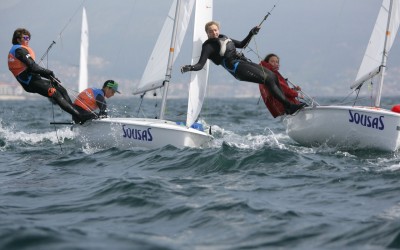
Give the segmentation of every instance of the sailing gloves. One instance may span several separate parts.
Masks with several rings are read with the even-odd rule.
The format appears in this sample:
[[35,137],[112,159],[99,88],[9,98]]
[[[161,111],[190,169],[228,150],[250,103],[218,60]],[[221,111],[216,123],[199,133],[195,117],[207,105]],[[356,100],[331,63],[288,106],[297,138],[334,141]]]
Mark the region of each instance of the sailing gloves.
[[191,65],[184,65],[186,66],[182,66],[181,69],[181,73],[185,73],[189,71],[192,71],[194,67]]
[[51,83],[55,86],[59,86],[61,82],[58,78],[54,77],[50,79]]
[[257,35],[261,27],[259,26],[255,26],[257,27],[252,28],[250,32],[252,33],[250,34]]
[[40,72],[40,74],[46,78],[51,79],[49,78],[54,78],[55,76],[53,72],[54,71],[52,71],[48,69],[42,69]]

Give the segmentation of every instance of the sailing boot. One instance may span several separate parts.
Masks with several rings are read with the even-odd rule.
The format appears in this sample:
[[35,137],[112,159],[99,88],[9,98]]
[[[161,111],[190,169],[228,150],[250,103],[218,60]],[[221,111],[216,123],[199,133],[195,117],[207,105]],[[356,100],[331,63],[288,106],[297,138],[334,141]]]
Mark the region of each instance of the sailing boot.
[[285,111],[286,114],[290,114],[290,115],[294,113],[305,106],[307,105],[304,103],[296,104],[289,102],[285,96],[284,95],[282,91],[274,81],[269,81],[265,83],[265,84],[270,91],[272,95],[282,103],[284,107]]
[[293,114],[302,108],[307,106],[307,104],[302,102],[303,103],[297,104],[290,103],[290,106],[287,110],[285,107],[285,113],[287,114],[291,114],[289,115]]
[[72,115],[74,121],[76,122],[83,123],[84,121],[79,111],[70,103],[57,91],[55,91],[51,97],[60,107],[62,109],[68,113]]

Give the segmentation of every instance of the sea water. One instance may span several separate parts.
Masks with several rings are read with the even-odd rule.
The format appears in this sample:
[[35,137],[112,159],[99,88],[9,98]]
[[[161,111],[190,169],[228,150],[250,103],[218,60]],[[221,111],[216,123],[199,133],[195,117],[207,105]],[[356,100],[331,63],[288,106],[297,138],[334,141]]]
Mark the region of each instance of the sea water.
[[[1,101],[0,109],[0,249],[383,249],[400,248],[400,154],[369,151],[343,151],[325,146],[314,148],[302,147],[288,137],[279,118],[273,119],[259,98],[207,100],[200,121],[210,127],[215,139],[209,147],[200,149],[178,149],[171,146],[151,150],[118,148],[92,148],[79,144],[69,126],[62,125],[54,126],[49,122],[70,121],[70,117],[46,100],[42,98],[36,100],[14,101]],[[110,116],[137,116],[138,100],[113,98],[109,100]],[[182,100],[169,100],[166,116],[178,121],[184,121],[186,102]],[[142,107],[145,114],[152,118],[157,115],[157,107],[151,103]],[[325,98],[324,102],[329,103],[337,100]]]

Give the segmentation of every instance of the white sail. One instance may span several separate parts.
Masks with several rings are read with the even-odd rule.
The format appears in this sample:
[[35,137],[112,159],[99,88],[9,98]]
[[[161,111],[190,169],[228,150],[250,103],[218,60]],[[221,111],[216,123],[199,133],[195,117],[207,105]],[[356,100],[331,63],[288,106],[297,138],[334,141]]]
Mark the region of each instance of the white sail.
[[[191,80],[189,88],[188,110],[187,117],[186,125],[189,127],[195,122],[202,108],[203,103],[206,92],[207,85],[208,79],[208,73],[209,63],[208,60],[204,68],[200,71],[191,71]],[[207,35],[204,29],[206,23],[212,20],[213,0],[204,0],[200,1],[196,1],[195,14],[193,41],[192,61],[191,64],[193,65],[197,63],[199,59],[201,52],[202,48],[202,44],[207,40]]]
[[134,91],[134,94],[137,94],[161,87],[166,77],[166,68],[168,61],[170,50],[174,51],[173,60],[174,62],[179,53],[188,25],[195,0],[183,0],[179,12],[176,16],[180,17],[180,21],[178,22],[175,48],[170,48],[172,34],[176,8],[177,0],[174,0],[169,11],[169,13],[165,21],[162,29],[144,72],[138,86]]
[[79,81],[79,92],[83,91],[85,89],[88,87],[88,53],[89,41],[88,24],[87,20],[86,11],[84,7],[83,6],[82,19],[81,34],[80,55],[80,60]]
[[[358,85],[371,78],[378,74],[380,66],[383,65],[384,54],[389,52],[392,45],[396,36],[400,21],[400,7],[399,0],[393,0],[392,5],[392,9],[390,19],[389,21],[388,19],[390,3],[390,0],[384,0],[381,7],[372,33],[365,53],[355,81],[350,88],[358,87]],[[385,40],[386,42],[386,50],[384,53],[385,46]]]

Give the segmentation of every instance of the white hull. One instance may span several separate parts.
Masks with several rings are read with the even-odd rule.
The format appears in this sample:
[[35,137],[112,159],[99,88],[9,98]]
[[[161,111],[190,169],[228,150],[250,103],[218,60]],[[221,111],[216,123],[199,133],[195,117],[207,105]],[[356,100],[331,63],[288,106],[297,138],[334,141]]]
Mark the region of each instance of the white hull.
[[76,138],[80,140],[83,145],[98,148],[104,148],[117,147],[122,149],[139,148],[149,148],[147,149],[159,148],[167,145],[171,145],[178,148],[191,147],[195,148],[206,147],[213,137],[207,133],[198,130],[193,128],[187,128],[186,126],[178,125],[174,122],[156,119],[132,118],[104,118],[104,119],[89,121],[82,125],[74,125],[73,129],[76,134]]
[[301,110],[294,115],[285,117],[283,121],[286,126],[287,134],[295,141],[302,145],[309,146],[317,146],[325,144],[329,146],[346,149],[376,149],[384,151],[395,151],[399,148],[400,140],[400,114],[385,109],[369,107],[337,106],[319,106],[315,107],[308,107]]

